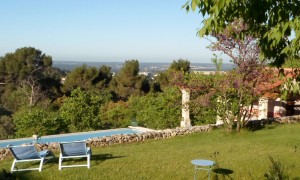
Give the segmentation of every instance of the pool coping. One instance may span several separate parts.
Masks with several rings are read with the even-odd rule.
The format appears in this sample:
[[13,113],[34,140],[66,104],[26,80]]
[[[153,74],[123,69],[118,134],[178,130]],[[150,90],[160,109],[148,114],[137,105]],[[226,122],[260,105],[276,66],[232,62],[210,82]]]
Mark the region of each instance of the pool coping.
[[152,132],[156,132],[156,130],[151,129],[137,126],[129,126],[127,127],[138,131],[146,132],[150,132],[148,131]]
[[[97,133],[101,131],[102,132],[106,132],[110,131],[110,132],[123,130],[130,129],[138,131],[137,133],[141,133],[149,131],[155,131],[147,128],[139,127],[128,126],[128,128],[121,128],[111,129],[99,130],[83,132],[76,132],[72,133],[58,134],[52,135],[40,136],[39,138],[43,137],[44,138],[51,138],[67,136],[72,135],[76,135],[92,133]],[[10,139],[0,140],[0,143],[3,143],[12,141],[19,142],[17,141],[33,140],[33,137],[25,137],[27,138],[22,138]]]

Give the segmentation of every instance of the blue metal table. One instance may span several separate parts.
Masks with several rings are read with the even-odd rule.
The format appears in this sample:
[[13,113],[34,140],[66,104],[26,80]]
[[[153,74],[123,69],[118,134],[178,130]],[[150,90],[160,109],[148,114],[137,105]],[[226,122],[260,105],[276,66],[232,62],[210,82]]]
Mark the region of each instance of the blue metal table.
[[199,170],[203,170],[208,171],[208,179],[210,179],[211,167],[215,165],[215,162],[210,160],[196,159],[194,160],[192,160],[191,163],[195,166],[194,179],[195,180],[196,180],[197,171]]

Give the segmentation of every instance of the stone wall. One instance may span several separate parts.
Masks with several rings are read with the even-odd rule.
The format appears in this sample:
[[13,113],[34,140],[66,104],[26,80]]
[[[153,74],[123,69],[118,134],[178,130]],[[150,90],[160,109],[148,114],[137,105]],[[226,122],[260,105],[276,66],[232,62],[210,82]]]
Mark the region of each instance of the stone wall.
[[[141,142],[150,139],[164,139],[187,134],[198,132],[207,132],[216,127],[218,127],[214,125],[205,125],[201,126],[194,126],[185,128],[165,129],[166,130],[151,131],[135,134],[114,135],[110,136],[92,138],[87,140],[87,142],[88,146],[93,147],[102,147],[109,146],[115,144],[132,143],[137,142]],[[50,143],[48,144],[36,144],[36,148],[39,150],[50,150],[54,152],[59,152],[59,144],[57,143]],[[300,122],[300,115],[295,115],[297,116],[290,116],[278,118],[274,119],[274,122],[281,123],[293,123]],[[0,148],[0,160],[2,160],[6,158],[7,157],[11,156],[11,152],[6,148]]]
[[295,123],[298,122],[299,124],[300,120],[300,115],[296,115],[292,116],[289,116],[278,118],[275,119],[276,122],[281,123],[289,123],[287,124],[291,123]]
[[[197,132],[206,132],[210,131],[213,127],[216,127],[213,125],[206,125],[202,126],[195,126],[187,128],[182,128],[168,129],[155,131],[151,131],[135,134],[128,134],[116,135],[101,137],[91,138],[87,140],[87,145],[91,147],[102,147],[109,146],[115,144],[132,143],[137,142],[141,142],[150,139],[163,139],[192,133]],[[39,143],[35,145],[38,150],[50,150],[54,152],[59,152],[59,144],[57,143],[41,144]],[[0,160],[2,160],[6,158],[7,157],[11,156],[11,152],[6,148],[0,148]]]

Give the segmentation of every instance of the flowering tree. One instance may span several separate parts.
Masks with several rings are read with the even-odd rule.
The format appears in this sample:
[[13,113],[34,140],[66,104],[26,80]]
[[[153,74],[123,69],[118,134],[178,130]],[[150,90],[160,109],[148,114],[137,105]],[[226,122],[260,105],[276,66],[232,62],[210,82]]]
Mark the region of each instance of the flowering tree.
[[230,57],[235,66],[234,70],[226,73],[216,89],[217,91],[219,104],[218,105],[218,115],[220,116],[224,123],[228,123],[232,128],[235,123],[237,126],[237,132],[251,116],[249,108],[244,108],[250,106],[251,110],[254,102],[268,89],[266,89],[260,85],[269,82],[273,77],[270,69],[265,67],[266,59],[259,59],[260,50],[257,44],[257,40],[251,36],[240,36],[242,31],[247,30],[247,25],[241,20],[236,20],[220,33],[213,35],[217,40],[216,42],[212,42],[211,49],[214,51],[221,51],[225,54]]
[[[228,25],[222,32],[213,35],[217,41],[211,41],[211,50],[216,51],[220,51],[230,57],[236,68],[228,72],[223,72],[217,71],[214,75],[193,74],[187,75],[183,73],[178,73],[173,75],[173,83],[182,88],[188,88],[192,94],[192,98],[191,107],[196,108],[200,111],[204,111],[198,106],[206,107],[207,114],[208,113],[212,114],[212,109],[215,115],[218,115],[225,124],[227,124],[231,131],[235,124],[238,132],[242,128],[250,117],[250,113],[254,103],[268,90],[264,85],[268,85],[274,76],[271,70],[265,66],[267,60],[259,58],[260,50],[257,44],[257,40],[251,36],[240,36],[241,32],[247,30],[247,25],[241,20],[236,20]],[[216,56],[213,61],[218,67],[218,60]],[[211,109],[210,112],[207,111],[207,109]]]

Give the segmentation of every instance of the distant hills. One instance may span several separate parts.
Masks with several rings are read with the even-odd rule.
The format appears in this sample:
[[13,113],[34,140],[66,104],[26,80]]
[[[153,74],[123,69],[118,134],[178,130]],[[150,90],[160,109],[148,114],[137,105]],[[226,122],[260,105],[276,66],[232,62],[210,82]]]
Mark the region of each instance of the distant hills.
[[[97,68],[103,65],[106,65],[111,67],[112,68],[112,72],[118,72],[119,70],[122,66],[124,62],[90,62],[70,61],[54,61],[53,63],[53,67],[56,67],[62,69],[60,70],[70,71],[79,66],[81,66],[84,64],[91,67],[97,67]],[[144,72],[155,73],[159,72],[164,71],[168,68],[171,63],[160,63],[154,62],[156,63],[144,62],[140,62],[139,64],[140,72]],[[191,63],[191,71],[215,71],[216,69],[215,65],[212,63]],[[234,65],[229,63],[223,64],[222,71],[227,71],[233,69]]]

